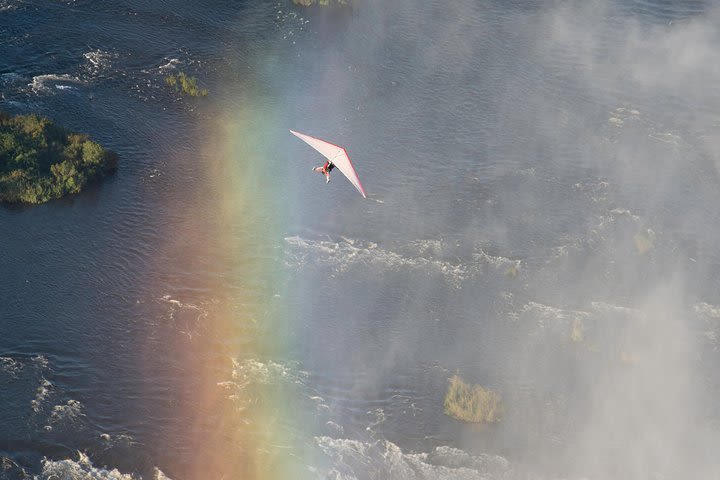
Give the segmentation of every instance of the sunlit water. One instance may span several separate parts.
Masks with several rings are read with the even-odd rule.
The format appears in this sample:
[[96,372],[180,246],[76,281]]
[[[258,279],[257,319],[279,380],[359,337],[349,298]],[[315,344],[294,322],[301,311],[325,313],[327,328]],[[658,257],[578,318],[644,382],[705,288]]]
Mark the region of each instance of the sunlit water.
[[[42,113],[120,153],[119,173],[78,196],[37,207],[0,209],[0,478],[129,478],[220,478],[260,458],[285,458],[299,478],[710,478],[720,473],[713,449],[720,433],[718,340],[720,334],[718,180],[720,81],[719,12],[703,2],[626,2],[564,5],[518,2],[357,2],[351,10],[307,10],[280,2],[164,2],[0,1],[0,108],[13,113]],[[500,392],[506,407],[502,422],[484,426],[463,424],[442,413],[448,379],[454,374]],[[291,127],[347,146],[370,198],[363,200],[337,172],[329,185],[309,169],[323,160],[286,131]],[[164,85],[164,76],[182,71],[198,76],[211,93],[206,99],[179,98]]]

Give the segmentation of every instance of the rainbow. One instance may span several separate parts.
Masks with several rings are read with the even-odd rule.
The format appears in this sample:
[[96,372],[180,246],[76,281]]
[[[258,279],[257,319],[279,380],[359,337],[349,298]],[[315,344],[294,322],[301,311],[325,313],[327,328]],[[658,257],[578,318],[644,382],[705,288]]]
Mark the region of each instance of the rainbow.
[[303,461],[303,447],[299,434],[287,436],[293,422],[292,385],[285,386],[273,384],[272,375],[288,367],[278,360],[287,349],[287,316],[283,304],[285,279],[283,275],[280,239],[286,208],[277,197],[267,165],[272,161],[272,141],[265,132],[278,130],[273,124],[276,116],[264,107],[255,106],[251,95],[245,94],[230,105],[222,106],[212,122],[198,132],[201,153],[196,160],[204,163],[188,192],[189,204],[202,205],[182,215],[183,220],[168,233],[167,256],[181,265],[174,267],[186,272],[199,272],[197,278],[189,280],[189,289],[214,299],[204,320],[202,334],[189,339],[179,335],[171,351],[181,352],[180,364],[185,368],[187,380],[180,388],[189,397],[178,414],[183,425],[177,435],[183,451],[167,455],[172,468],[160,465],[170,478],[205,479],[274,479],[301,478],[308,470]]

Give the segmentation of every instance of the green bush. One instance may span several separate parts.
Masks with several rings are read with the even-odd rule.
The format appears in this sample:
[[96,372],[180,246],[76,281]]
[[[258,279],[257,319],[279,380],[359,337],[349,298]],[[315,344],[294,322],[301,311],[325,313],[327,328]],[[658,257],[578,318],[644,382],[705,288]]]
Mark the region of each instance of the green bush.
[[70,133],[48,119],[34,115],[20,115],[12,117],[0,110],[0,202],[38,204],[68,194],[77,193],[88,183],[114,171],[117,166],[117,154],[104,149],[85,135]]
[[87,165],[96,167],[101,165],[103,161],[104,157],[104,149],[98,144],[92,141],[88,141],[84,142],[82,148],[82,155],[83,163]]
[[199,88],[197,84],[197,78],[188,76],[183,72],[181,72],[176,76],[171,75],[165,78],[165,83],[169,86],[174,88],[176,92],[194,97],[203,96],[203,97],[208,95],[208,89]]

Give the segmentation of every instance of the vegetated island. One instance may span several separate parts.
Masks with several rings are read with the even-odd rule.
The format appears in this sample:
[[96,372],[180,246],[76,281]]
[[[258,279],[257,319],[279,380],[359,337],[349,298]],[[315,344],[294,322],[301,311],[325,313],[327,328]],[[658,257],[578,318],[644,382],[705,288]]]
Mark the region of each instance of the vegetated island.
[[38,204],[70,194],[78,193],[88,184],[117,170],[117,155],[89,139],[85,134],[72,133],[57,125],[47,118],[32,114],[12,116],[0,110],[0,202]]
[[203,88],[199,88],[197,84],[197,78],[188,76],[182,71],[177,75],[170,75],[165,78],[165,83],[169,86],[174,88],[176,92],[193,97],[203,97],[208,95],[208,90]]
[[445,414],[462,421],[478,423],[492,423],[500,421],[504,412],[504,409],[501,396],[495,392],[486,389],[479,385],[471,385],[464,382],[458,375],[454,375],[450,380],[448,391],[445,397],[444,406]]

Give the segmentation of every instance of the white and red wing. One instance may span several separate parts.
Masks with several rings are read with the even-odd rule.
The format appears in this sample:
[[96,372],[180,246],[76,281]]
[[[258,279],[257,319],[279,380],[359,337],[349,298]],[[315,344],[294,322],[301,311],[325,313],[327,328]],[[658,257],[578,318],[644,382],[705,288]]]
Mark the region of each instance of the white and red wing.
[[365,198],[367,197],[358,176],[352,164],[345,148],[330,143],[311,136],[290,130],[291,133],[311,146],[324,156],[337,167],[361,194]]

